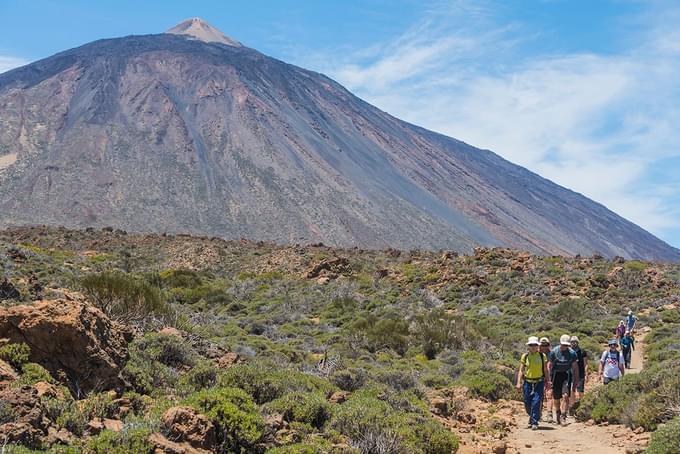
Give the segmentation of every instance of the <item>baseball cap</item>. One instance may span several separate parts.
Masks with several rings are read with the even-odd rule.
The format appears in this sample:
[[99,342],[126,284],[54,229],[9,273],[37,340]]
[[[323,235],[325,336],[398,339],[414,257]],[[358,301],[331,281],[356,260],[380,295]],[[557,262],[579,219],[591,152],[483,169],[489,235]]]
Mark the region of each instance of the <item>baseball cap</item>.
[[609,340],[608,344],[609,346],[613,345],[618,346],[618,341],[616,339],[613,339]]
[[632,310],[629,310],[628,313],[628,315],[632,315]]
[[579,342],[579,338],[575,335],[571,337],[570,341],[573,342],[577,342],[577,343]]
[[569,346],[571,337],[567,334],[565,334],[560,337],[560,344]]
[[530,336],[526,345],[539,345],[539,341],[538,337],[534,336]]
[[543,344],[548,344],[549,346],[550,342],[550,341],[548,337],[543,337],[540,339],[540,343]]

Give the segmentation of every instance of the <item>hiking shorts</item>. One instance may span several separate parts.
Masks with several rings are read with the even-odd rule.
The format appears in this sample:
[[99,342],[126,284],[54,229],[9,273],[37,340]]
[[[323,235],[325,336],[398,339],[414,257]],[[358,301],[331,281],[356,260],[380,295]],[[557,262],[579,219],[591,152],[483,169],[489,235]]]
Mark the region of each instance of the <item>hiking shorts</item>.
[[[576,385],[576,391],[580,393],[584,393],[585,385],[585,378],[581,376],[579,379],[578,383]],[[573,378],[570,373],[569,383],[568,384],[569,393],[571,392],[573,385]]]
[[555,372],[552,382],[553,399],[561,399],[563,395],[570,396],[570,389],[569,385],[570,381],[570,372]]
[[618,378],[614,378],[604,377],[603,384],[607,385],[608,384],[614,381],[618,381],[620,379]]

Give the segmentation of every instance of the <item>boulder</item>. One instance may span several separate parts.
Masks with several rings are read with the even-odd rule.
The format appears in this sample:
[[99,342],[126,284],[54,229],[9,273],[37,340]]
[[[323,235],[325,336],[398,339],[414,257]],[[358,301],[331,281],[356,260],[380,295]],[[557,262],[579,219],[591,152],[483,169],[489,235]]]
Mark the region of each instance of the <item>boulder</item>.
[[495,454],[505,454],[507,450],[507,443],[504,441],[498,441],[492,445],[492,452]]
[[347,399],[350,393],[347,391],[337,391],[332,393],[328,399],[330,403],[340,404],[344,403]]
[[119,373],[127,358],[127,344],[132,336],[125,328],[109,319],[98,309],[82,301],[59,299],[60,300],[39,301],[30,306],[23,305],[0,309],[0,339],[5,338],[10,342],[28,344],[31,349],[30,361],[42,365],[56,378],[68,384],[75,393],[82,392],[86,393],[94,389],[113,388],[123,385]]
[[192,408],[188,407],[174,407],[167,410],[163,415],[161,419],[161,427],[166,436],[177,442],[184,442],[189,443],[192,447],[207,450],[213,450],[217,444],[215,427],[209,419]]
[[45,431],[49,422],[46,420],[44,408],[39,397],[36,389],[30,386],[24,386],[16,388],[6,388],[0,392],[0,401],[12,408],[13,422],[20,423],[25,423],[41,431]]
[[187,443],[180,443],[168,440],[166,437],[159,433],[154,433],[149,436],[149,442],[154,445],[154,454],[210,454],[211,451],[195,448]]
[[40,448],[42,444],[42,439],[43,433],[29,424],[20,422],[1,424],[0,427],[0,433],[2,436],[2,442],[5,444],[17,444],[32,448]]
[[2,360],[0,360],[0,389],[1,389],[12,382],[18,379],[18,375],[14,369],[9,364]]
[[39,398],[44,396],[52,398],[58,398],[61,394],[57,387],[50,383],[43,381],[39,381],[32,386],[36,391]]

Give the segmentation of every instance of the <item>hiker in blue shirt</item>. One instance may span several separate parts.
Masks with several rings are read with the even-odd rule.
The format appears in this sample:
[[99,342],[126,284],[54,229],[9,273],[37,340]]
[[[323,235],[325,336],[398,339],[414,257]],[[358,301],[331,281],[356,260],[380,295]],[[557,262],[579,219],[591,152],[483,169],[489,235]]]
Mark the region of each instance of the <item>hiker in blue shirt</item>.
[[632,353],[635,349],[634,344],[634,339],[632,336],[630,331],[626,331],[625,335],[620,341],[625,363],[625,368],[630,369],[631,367],[631,359]]
[[[555,347],[550,353],[549,360],[549,369],[552,383],[552,387],[554,406],[556,412],[555,421],[558,425],[566,422],[568,408],[569,396],[575,392],[580,379],[578,365],[578,358],[576,353],[570,348],[571,344],[571,336],[565,334],[560,337],[560,345]],[[563,394],[567,395],[562,409],[560,403]],[[573,386],[570,390],[570,382]]]
[[632,310],[629,310],[627,315],[625,319],[626,327],[627,331],[629,331],[633,334],[636,325],[637,319],[637,317],[633,314]]

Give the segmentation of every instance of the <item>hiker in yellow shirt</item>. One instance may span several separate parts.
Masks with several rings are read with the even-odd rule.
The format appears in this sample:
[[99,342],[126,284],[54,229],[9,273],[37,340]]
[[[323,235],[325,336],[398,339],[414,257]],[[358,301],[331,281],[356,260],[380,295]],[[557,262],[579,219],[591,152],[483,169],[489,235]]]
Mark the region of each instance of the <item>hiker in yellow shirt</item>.
[[528,352],[521,356],[516,386],[517,389],[523,389],[524,402],[526,411],[529,416],[529,420],[528,427],[535,431],[538,427],[538,424],[541,418],[541,410],[545,388],[550,386],[550,376],[548,372],[548,359],[545,354],[539,352],[539,341],[538,337],[530,336],[527,343]]

